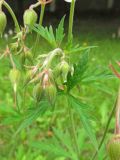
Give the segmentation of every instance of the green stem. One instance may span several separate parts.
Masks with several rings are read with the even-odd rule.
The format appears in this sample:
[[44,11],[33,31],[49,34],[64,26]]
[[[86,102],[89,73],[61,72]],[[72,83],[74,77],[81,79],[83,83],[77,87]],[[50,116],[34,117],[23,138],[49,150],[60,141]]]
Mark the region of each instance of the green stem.
[[77,141],[77,136],[75,127],[74,116],[73,111],[71,107],[71,104],[69,100],[69,96],[68,98],[68,107],[70,120],[71,128],[72,135],[74,142],[76,152],[77,156],[77,159],[79,160],[79,147]]
[[41,7],[41,11],[40,16],[39,25],[42,25],[44,16],[45,10],[45,4],[42,4]]
[[[41,26],[43,24],[43,20],[45,11],[45,4],[41,4],[41,10],[40,14],[39,25]],[[35,57],[35,55],[37,46],[39,42],[39,35],[37,33],[36,41],[35,42],[34,51],[33,52]]]
[[3,4],[7,9],[11,15],[15,25],[16,31],[16,32],[20,32],[20,27],[16,17],[13,11],[7,2],[4,1]]
[[0,11],[2,11],[2,8],[3,0],[0,0]]
[[70,12],[69,23],[68,36],[68,43],[71,42],[72,42],[73,38],[73,22],[74,18],[75,4],[75,0],[72,0],[71,5]]
[[111,121],[116,108],[117,101],[118,97],[116,100],[113,108],[108,120],[104,133],[100,143],[98,147],[98,151],[96,151],[92,158],[92,160],[96,160],[95,159],[97,155],[97,154],[101,148],[103,144],[107,134],[109,127]]

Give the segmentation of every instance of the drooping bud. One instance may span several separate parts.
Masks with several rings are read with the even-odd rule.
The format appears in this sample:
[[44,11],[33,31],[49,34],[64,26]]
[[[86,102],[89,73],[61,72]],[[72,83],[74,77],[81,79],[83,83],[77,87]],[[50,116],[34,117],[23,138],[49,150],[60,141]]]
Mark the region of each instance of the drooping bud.
[[21,74],[19,70],[15,68],[14,68],[10,70],[9,77],[14,88],[15,93],[16,92],[18,83],[19,83]]
[[55,102],[57,91],[56,86],[55,85],[51,83],[52,84],[49,84],[44,88],[45,94],[49,102],[53,105]]
[[36,75],[38,69],[35,65],[33,68],[34,69],[32,69],[28,71],[27,72],[25,78],[24,86],[25,85],[27,85],[33,78],[34,80],[34,78]]
[[108,156],[109,154],[110,160],[120,160],[120,134],[116,134],[116,135],[112,137],[112,138],[109,142],[107,146]]
[[43,91],[42,85],[39,83],[33,88],[33,96],[38,103],[41,99]]
[[62,80],[63,82],[67,82],[67,76],[70,69],[70,68],[69,64],[65,61],[62,61],[60,68]]
[[1,33],[1,36],[4,31],[7,23],[7,19],[5,13],[2,11],[0,11],[0,35]]
[[28,26],[32,26],[36,23],[37,19],[37,13],[32,9],[27,9],[25,12],[23,18],[25,27],[27,25]]

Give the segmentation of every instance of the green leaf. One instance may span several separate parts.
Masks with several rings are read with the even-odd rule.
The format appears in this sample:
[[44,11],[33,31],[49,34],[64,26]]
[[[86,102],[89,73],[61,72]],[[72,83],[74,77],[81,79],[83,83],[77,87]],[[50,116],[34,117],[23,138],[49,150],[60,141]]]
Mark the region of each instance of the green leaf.
[[58,46],[60,46],[65,36],[64,31],[64,25],[65,15],[61,20],[59,24],[57,29],[56,30],[56,42]]
[[36,32],[43,38],[54,48],[56,48],[60,46],[63,40],[65,35],[64,32],[64,25],[65,15],[60,22],[57,29],[56,28],[56,33],[55,35],[52,27],[53,26],[48,27],[44,27],[37,24],[34,24],[36,25],[31,28]]
[[31,123],[37,119],[37,118],[45,113],[49,106],[48,102],[44,101],[40,101],[42,102],[35,108],[29,109],[29,111],[27,112],[25,117],[23,121],[16,132],[15,135],[17,134],[23,129],[27,127],[31,124],[33,124]]
[[62,147],[58,144],[60,143],[54,143],[54,139],[49,139],[51,140],[46,140],[39,142],[33,142],[32,145],[33,147],[37,148],[42,151],[53,154],[54,155],[57,157],[63,157],[70,158],[70,154]]
[[82,51],[84,51],[90,49],[98,47],[96,46],[89,46],[85,47],[78,45],[80,44],[75,45],[71,43],[68,43],[65,48],[65,53],[67,54],[80,53]]
[[34,27],[31,28],[36,32],[49,43],[52,47],[56,48],[57,46],[55,38],[53,31],[53,29],[51,25],[49,28],[45,27],[44,29],[44,27],[37,24],[36,23]]
[[82,81],[84,75],[86,70],[87,70],[88,64],[89,54],[89,50],[87,50],[82,56],[77,65],[76,63],[74,66],[74,73],[72,77],[69,73],[68,77],[67,86],[68,86],[68,90],[70,90],[75,86]]
[[114,76],[109,72],[108,68],[98,67],[94,67],[94,68],[90,66],[89,59],[89,50],[87,50],[82,56],[78,63],[76,64],[74,64],[74,73],[72,76],[69,72],[67,84],[68,90],[69,91],[74,87],[78,85],[78,84],[83,85],[81,84],[86,85],[88,86],[88,84],[100,82],[98,81],[103,80],[114,78]]
[[70,155],[74,158],[72,159],[77,159],[73,146],[73,142],[71,141],[71,137],[69,133],[68,132],[64,133],[62,131],[55,128],[53,128],[54,133],[55,135],[63,146],[66,148],[67,148],[67,149],[69,153],[70,154],[72,154]]
[[96,150],[98,150],[98,146],[95,134],[94,135],[93,129],[90,122],[92,120],[88,118],[90,116],[86,115],[89,113],[83,111],[83,110],[82,108],[86,106],[86,108],[90,107],[86,104],[84,104],[81,102],[76,98],[72,96],[69,96],[69,103],[70,101],[72,108],[73,106],[73,110],[74,108],[80,116],[80,119],[83,126],[86,132],[86,133],[89,137],[92,143]]

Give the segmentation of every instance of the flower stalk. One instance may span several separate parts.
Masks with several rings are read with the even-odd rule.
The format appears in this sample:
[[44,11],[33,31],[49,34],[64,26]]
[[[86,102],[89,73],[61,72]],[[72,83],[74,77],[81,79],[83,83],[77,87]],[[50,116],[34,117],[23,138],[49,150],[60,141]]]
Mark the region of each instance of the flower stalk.
[[75,0],[72,0],[70,10],[69,22],[68,35],[68,43],[71,43],[73,39],[73,22],[74,18],[75,6]]
[[17,19],[13,11],[7,2],[3,1],[3,5],[4,5],[11,15],[15,25],[16,31],[16,32],[20,32],[21,30]]

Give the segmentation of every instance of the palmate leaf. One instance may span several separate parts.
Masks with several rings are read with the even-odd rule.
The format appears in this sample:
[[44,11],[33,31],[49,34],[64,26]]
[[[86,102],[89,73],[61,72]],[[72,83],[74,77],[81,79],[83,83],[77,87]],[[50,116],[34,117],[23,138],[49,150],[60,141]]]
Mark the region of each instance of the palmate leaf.
[[80,53],[82,51],[83,51],[90,49],[98,47],[96,46],[82,46],[78,44],[77,45],[75,44],[74,46],[74,44],[70,42],[71,43],[67,43],[67,44],[64,50],[65,50],[66,55],[67,54]]
[[9,106],[6,106],[6,104],[1,104],[0,107],[1,123],[2,124],[4,125],[13,124],[21,121],[22,117],[22,116],[19,112],[15,111],[13,107]]
[[80,84],[83,85],[81,84],[87,85],[93,83],[99,82],[100,80],[104,80],[114,78],[114,76],[109,72],[108,68],[97,67],[91,68],[89,61],[89,50],[87,50],[82,56],[80,60],[77,64],[74,65],[74,73],[73,75],[69,74],[68,77],[67,85],[68,87],[68,91],[69,91],[74,87],[79,84]]
[[60,130],[55,128],[53,128],[54,133],[56,137],[60,142],[62,145],[63,146],[66,148],[67,148],[67,150],[69,153],[69,155],[70,153],[73,160],[75,159],[76,160],[77,159],[76,154],[74,150],[73,143],[71,139],[71,137],[69,133],[69,132],[64,133]]
[[96,150],[98,150],[98,146],[95,134],[94,135],[93,129],[90,122],[91,122],[91,120],[87,114],[88,114],[88,111],[84,112],[83,109],[83,107],[87,106],[85,107],[87,108],[89,107],[90,109],[89,105],[85,104],[84,104],[81,102],[76,98],[70,95],[69,96],[69,103],[71,103],[71,105],[76,112],[80,115],[80,119],[83,126],[86,132],[86,133],[89,137],[92,143]]
[[74,86],[81,82],[86,71],[88,66],[89,52],[89,50],[87,50],[82,56],[82,57],[79,61],[79,63],[74,65],[74,73],[72,77],[70,73],[68,76],[68,81],[67,82],[68,90],[72,89]]
[[49,28],[47,27],[44,28],[44,27],[37,24],[35,24],[35,25],[32,29],[36,32],[49,43],[52,47],[56,47],[57,46],[55,38],[53,31],[53,29],[51,25]]
[[47,101],[41,101],[40,103],[36,108],[32,108],[28,110],[25,116],[23,121],[16,132],[15,135],[21,131],[23,129],[27,127],[33,123],[33,121],[35,121],[38,117],[43,115],[46,111],[48,109],[49,105]]
[[90,72],[88,71],[84,76],[82,80],[82,84],[87,84],[95,82],[102,80],[111,79],[111,78],[115,78],[115,76],[109,72],[109,70],[107,68],[103,70],[101,69],[103,68],[97,68],[96,66],[96,68],[92,70],[92,68]]
[[39,142],[33,142],[32,145],[33,147],[37,148],[42,151],[45,152],[52,154],[56,157],[61,157],[70,158],[70,154],[61,146],[60,145],[59,143],[55,143],[56,140],[54,139],[50,139],[52,140],[46,140]]
[[64,31],[64,25],[65,15],[61,20],[59,24],[57,29],[56,30],[56,42],[58,46],[60,46],[65,36]]
[[56,33],[54,33],[52,26],[48,27],[44,27],[37,24],[36,23],[34,27],[31,28],[36,32],[43,38],[54,48],[56,48],[60,46],[63,40],[65,35],[64,32],[64,25],[65,15],[61,20],[59,24],[57,30],[56,28]]
[[51,154],[55,157],[62,157],[67,158],[72,160],[76,160],[77,158],[76,154],[73,148],[73,146],[70,135],[66,132],[67,133],[64,133],[59,130],[54,128],[53,130],[54,136],[50,139],[45,140],[40,142],[33,142],[32,145],[33,147],[37,148],[42,151],[45,152],[47,152],[47,154]]

